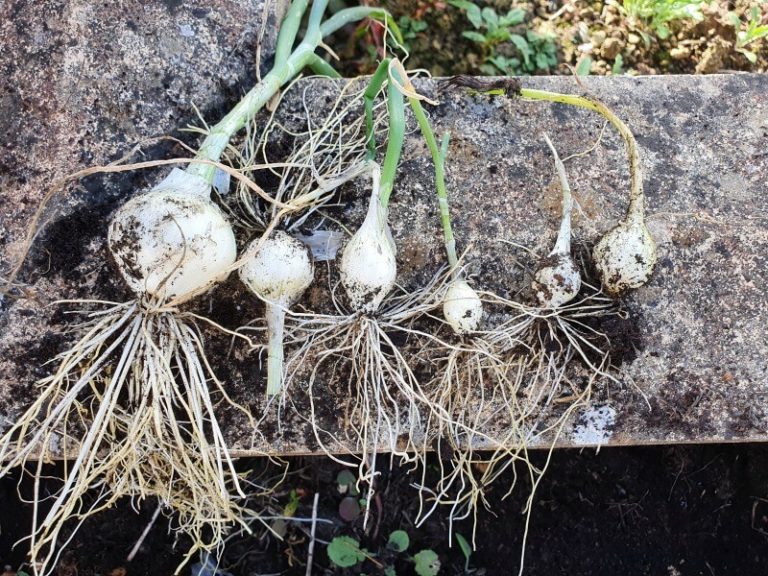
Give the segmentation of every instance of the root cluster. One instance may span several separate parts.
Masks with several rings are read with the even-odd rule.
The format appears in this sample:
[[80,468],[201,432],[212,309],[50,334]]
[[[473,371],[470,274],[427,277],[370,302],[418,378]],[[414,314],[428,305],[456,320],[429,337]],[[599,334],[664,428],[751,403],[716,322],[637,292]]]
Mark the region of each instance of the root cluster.
[[[238,499],[243,496],[235,467],[217,419],[214,397],[249,415],[247,411],[230,400],[205,358],[201,336],[193,318],[171,309],[151,309],[138,302],[122,304],[102,303],[107,309],[86,313],[87,320],[74,328],[84,335],[68,350],[55,358],[56,372],[39,382],[37,400],[0,439],[1,476],[20,465],[30,470],[36,478],[34,499],[34,529],[31,538],[31,559],[41,573],[54,566],[65,524],[70,520],[79,525],[93,514],[110,507],[123,496],[138,500],[156,497],[174,518],[177,529],[193,538],[190,555],[199,549],[215,546],[226,530],[242,516]],[[62,456],[67,458],[61,487],[48,499],[52,502],[42,516],[37,511],[43,498],[39,491],[39,480],[43,463]]]

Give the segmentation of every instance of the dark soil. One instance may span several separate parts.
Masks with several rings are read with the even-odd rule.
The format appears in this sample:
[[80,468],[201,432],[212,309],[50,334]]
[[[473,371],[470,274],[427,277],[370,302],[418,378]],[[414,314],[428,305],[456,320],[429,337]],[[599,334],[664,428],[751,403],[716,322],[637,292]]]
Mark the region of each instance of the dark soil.
[[[756,445],[616,448],[599,451],[557,451],[534,500],[525,564],[526,575],[697,575],[762,574],[768,555],[768,447]],[[381,476],[367,531],[362,529],[362,517],[349,523],[340,518],[338,508],[342,498],[335,479],[342,467],[323,458],[292,460],[293,471],[270,503],[271,513],[282,513],[293,490],[300,500],[294,517],[311,518],[314,493],[319,493],[318,517],[333,522],[317,524],[314,573],[381,574],[385,566],[394,566],[399,574],[413,574],[412,554],[430,548],[440,556],[441,574],[464,574],[464,557],[458,546],[448,547],[448,517],[445,509],[417,529],[418,496],[409,484],[417,479],[399,467]],[[155,503],[145,502],[137,515],[127,503],[86,523],[70,544],[59,574],[106,575],[122,567],[129,576],[170,574],[187,546],[167,534],[168,520],[160,517],[133,562],[127,564],[126,557],[153,514]],[[501,500],[512,477],[509,472],[489,494],[490,511],[479,512],[476,536],[477,549],[469,561],[470,570],[479,574],[511,574],[518,570],[524,523],[523,509],[530,487],[522,481],[509,499]],[[253,574],[305,574],[310,524],[289,523],[283,541],[265,535],[257,525],[255,537],[232,539],[221,561],[234,576]],[[9,478],[0,481],[1,532],[0,537],[0,563],[19,567],[24,560],[23,543],[11,552],[12,543],[27,533],[31,507],[18,501],[15,482]],[[341,534],[359,540],[373,558],[345,571],[331,567],[324,543]],[[411,542],[406,554],[386,549],[389,534],[396,529],[407,531]],[[470,520],[456,523],[454,530],[470,540],[473,531]],[[534,456],[543,465],[545,453]],[[254,467],[264,467],[261,461],[251,461]]]
[[[500,15],[505,15],[512,7],[526,10],[525,20],[509,29],[515,34],[523,36],[529,31],[551,37],[557,48],[557,64],[548,68],[536,69],[535,74],[570,74],[585,58],[590,60],[589,73],[598,75],[617,74],[685,74],[741,71],[762,72],[768,70],[768,39],[762,38],[740,46],[736,33],[746,30],[753,6],[758,7],[758,23],[767,24],[768,14],[765,5],[758,0],[711,0],[702,6],[702,19],[683,18],[669,22],[669,35],[662,38],[650,21],[637,18],[604,1],[570,0],[473,0],[476,5],[493,8]],[[402,26],[410,56],[407,64],[410,69],[425,68],[437,77],[458,74],[485,75],[504,75],[503,71],[488,63],[493,56],[520,57],[519,52],[509,40],[490,47],[468,39],[462,33],[477,31],[463,11],[444,0],[378,0],[377,4],[387,7]],[[371,72],[375,67],[372,46],[381,44],[376,33],[340,36],[332,46],[341,55],[343,74],[350,76]],[[756,56],[752,63],[745,54],[746,49]],[[739,19],[738,28],[733,16]]]

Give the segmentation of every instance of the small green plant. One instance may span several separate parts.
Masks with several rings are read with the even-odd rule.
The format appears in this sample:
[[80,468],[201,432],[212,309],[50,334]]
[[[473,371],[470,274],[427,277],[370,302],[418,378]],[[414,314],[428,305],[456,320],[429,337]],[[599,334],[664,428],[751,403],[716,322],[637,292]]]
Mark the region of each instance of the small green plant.
[[504,42],[510,41],[512,33],[509,28],[524,22],[526,14],[525,10],[518,8],[513,8],[505,16],[499,16],[492,7],[481,8],[469,0],[448,0],[450,4],[465,11],[467,17],[476,30],[484,30],[484,32],[465,31],[462,36],[475,41],[495,45]]
[[352,537],[346,536],[337,536],[328,544],[327,551],[329,560],[336,566],[342,568],[349,568],[354,566],[366,559],[368,555],[367,551],[360,548],[360,543]]
[[271,523],[271,530],[281,538],[285,536],[288,526],[286,519],[294,517],[300,503],[300,499],[296,489],[291,489],[289,496],[289,500],[283,508],[282,515],[284,517],[274,519]]
[[578,76],[586,76],[590,74],[592,62],[592,57],[586,56],[581,59],[576,66],[575,71]]
[[[328,558],[333,565],[339,568],[352,568],[367,559],[376,565],[379,570],[383,570],[384,576],[396,576],[396,571],[393,565],[385,565],[387,561],[392,561],[396,555],[405,553],[410,545],[410,539],[406,531],[400,530],[394,530],[389,536],[386,548],[381,551],[381,557],[377,560],[376,555],[361,547],[359,541],[349,536],[336,536],[328,545],[327,550]],[[440,562],[437,554],[429,549],[419,551],[415,556],[406,559],[414,563],[414,571],[419,576],[436,576],[440,568]]]
[[396,530],[391,533],[389,537],[387,547],[396,552],[404,552],[408,549],[410,542],[409,536],[406,531],[400,530]]
[[463,554],[465,558],[465,565],[464,569],[465,573],[469,573],[469,566],[472,553],[472,548],[469,543],[463,535],[459,533],[456,533],[456,539]]
[[[491,7],[482,8],[467,0],[448,0],[449,4],[465,11],[467,18],[475,29],[464,31],[462,36],[480,45],[482,51],[484,63],[481,67],[481,71],[486,74],[494,75],[500,72],[506,75],[525,75],[541,70],[549,70],[557,64],[557,48],[554,35],[537,33],[529,30],[523,35],[512,32],[512,28],[523,23],[526,16],[525,9],[513,8],[505,15],[500,15]],[[500,49],[504,44],[512,44],[516,53],[515,57],[502,54]]]
[[408,51],[410,51],[410,42],[416,39],[419,34],[428,28],[428,23],[405,15],[398,19],[398,25],[402,34],[403,40],[403,47]]
[[352,496],[359,496],[359,491],[357,487],[357,477],[348,470],[346,469],[339,471],[336,481],[339,494],[348,494]]
[[757,61],[757,55],[754,51],[746,49],[748,46],[763,38],[768,37],[768,24],[762,24],[762,15],[759,6],[752,6],[750,13],[750,19],[746,22],[742,22],[738,15],[732,12],[728,15],[737,33],[736,50],[742,54],[753,64]]
[[340,517],[347,522],[353,522],[358,518],[367,504],[366,500],[360,497],[360,493],[357,487],[357,477],[348,470],[344,469],[337,474],[336,482],[338,492],[343,495],[346,495],[339,504],[338,512]]
[[300,501],[297,491],[295,489],[291,489],[289,496],[289,502],[284,506],[283,512],[283,516],[290,517],[294,516],[298,508]]
[[[616,0],[608,0],[608,4],[615,5],[634,25],[641,25],[650,29],[659,39],[666,39],[670,33],[669,24],[674,21],[683,20],[692,20],[699,21],[703,19],[701,8],[703,4],[707,4],[712,0],[623,0],[622,4]],[[650,39],[644,34],[647,44]]]
[[616,57],[613,64],[612,69],[612,75],[619,75],[623,74],[623,66],[624,62],[622,54],[619,53]]
[[438,555],[432,550],[428,549],[418,552],[413,558],[415,564],[414,569],[418,576],[437,576],[441,567]]

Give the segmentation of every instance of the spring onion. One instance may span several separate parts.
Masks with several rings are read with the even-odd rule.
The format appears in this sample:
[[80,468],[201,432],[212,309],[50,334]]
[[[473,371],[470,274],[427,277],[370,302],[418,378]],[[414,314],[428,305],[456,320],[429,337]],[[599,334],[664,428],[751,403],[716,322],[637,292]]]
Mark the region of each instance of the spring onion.
[[571,214],[573,207],[573,201],[564,166],[546,133],[544,137],[553,154],[562,189],[562,215],[560,228],[555,245],[551,252],[539,265],[534,275],[533,288],[540,305],[545,308],[557,308],[567,303],[575,298],[581,288],[581,277],[580,272],[571,254]]
[[624,140],[629,162],[630,183],[629,206],[625,218],[600,239],[593,250],[593,259],[605,291],[611,296],[619,296],[648,282],[653,272],[657,259],[656,245],[645,223],[645,198],[643,190],[643,177],[639,151],[635,137],[626,124],[604,104],[595,98],[523,88],[517,79],[485,80],[463,76],[457,76],[448,80],[451,84],[468,87],[491,93],[503,93],[511,97],[519,97],[527,100],[560,103],[597,112],[613,125]]
[[267,396],[274,396],[280,391],[283,371],[283,330],[287,308],[298,300],[314,279],[314,271],[311,257],[307,246],[284,231],[275,231],[266,241],[254,240],[243,256],[244,263],[239,271],[241,280],[250,290],[266,303],[266,314],[269,335]]
[[[443,314],[446,321],[457,335],[466,334],[478,330],[483,316],[483,304],[478,293],[463,276],[456,251],[456,243],[450,217],[445,179],[445,161],[450,134],[446,133],[440,149],[428,119],[418,98],[410,95],[409,102],[419,125],[422,135],[431,153],[435,169],[435,184],[446,252],[451,278],[443,297]],[[416,93],[412,86],[408,86],[410,94]]]

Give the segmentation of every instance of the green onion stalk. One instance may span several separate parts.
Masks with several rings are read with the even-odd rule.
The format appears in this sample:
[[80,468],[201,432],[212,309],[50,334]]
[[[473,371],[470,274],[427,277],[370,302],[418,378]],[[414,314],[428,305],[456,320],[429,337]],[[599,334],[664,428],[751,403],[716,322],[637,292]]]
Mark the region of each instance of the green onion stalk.
[[343,9],[324,22],[322,18],[329,0],[315,0],[312,4],[304,37],[291,52],[309,0],[295,0],[291,5],[283,21],[278,37],[273,68],[242,99],[220,122],[213,126],[198,150],[195,159],[208,162],[193,162],[187,169],[187,173],[198,176],[211,185],[216,168],[211,162],[218,162],[232,137],[259,111],[267,104],[280,88],[308,66],[321,75],[339,76],[315,51],[321,45],[324,38],[334,33],[347,24],[368,18],[384,21],[398,39],[400,34],[389,13],[380,8],[358,7]]
[[443,315],[456,334],[465,334],[478,330],[483,313],[483,306],[479,295],[464,277],[463,272],[459,265],[456,249],[456,242],[451,223],[447,190],[445,182],[445,163],[450,135],[446,133],[443,137],[440,147],[419,99],[409,96],[409,102],[426,143],[431,153],[435,169],[435,181],[439,212],[451,278],[443,299]]
[[[372,191],[367,214],[361,226],[345,247],[340,263],[341,281],[355,310],[372,313],[377,310],[385,297],[394,288],[397,271],[396,264],[396,249],[388,222],[388,207],[393,188],[405,135],[405,116],[403,96],[390,79],[387,90],[387,107],[389,118],[387,146],[381,170],[372,158],[375,154],[372,118],[368,123],[367,139],[372,166]],[[385,60],[379,67],[365,95],[366,118],[371,118],[372,102],[387,74],[388,69],[392,73],[389,60]]]

